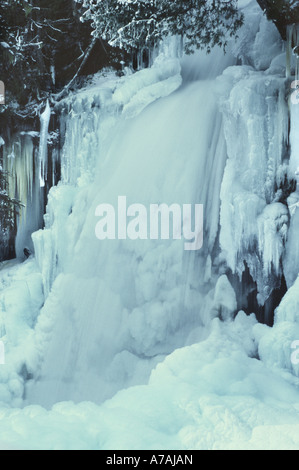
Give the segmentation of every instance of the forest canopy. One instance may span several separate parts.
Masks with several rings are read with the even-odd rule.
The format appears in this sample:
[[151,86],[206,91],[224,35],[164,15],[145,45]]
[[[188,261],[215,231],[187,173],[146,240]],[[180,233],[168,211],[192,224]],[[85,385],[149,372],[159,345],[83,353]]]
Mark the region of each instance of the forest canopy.
[[[89,25],[81,22],[77,3],[72,0],[54,0],[50,2],[45,0],[6,0],[0,2],[0,57],[1,79],[6,85],[8,102],[16,101],[17,105],[24,106],[33,101],[43,100],[45,93],[52,93],[60,89],[73,77],[80,65],[91,40],[91,29]],[[110,61],[101,49],[97,55],[95,69],[88,70],[86,74],[95,72]]]
[[[198,48],[205,48],[208,52],[217,44],[225,49],[228,39],[236,35],[243,21],[243,17],[238,8],[238,0],[68,0],[3,0],[0,4],[0,59],[1,79],[6,85],[8,102],[17,107],[25,107],[34,102],[44,101],[46,94],[57,93],[75,76],[79,77],[95,73],[102,68],[108,66],[120,67],[124,60],[131,61],[132,51],[137,51],[145,47],[150,48],[166,35],[177,35],[185,37],[185,52],[191,52]],[[299,0],[256,0],[269,18],[275,23],[284,39],[286,38],[286,28],[288,24],[299,21]],[[88,54],[89,60],[81,66]]]
[[134,48],[151,47],[159,40],[168,35],[177,35],[184,36],[186,52],[191,52],[197,48],[205,48],[209,51],[213,46],[218,45],[225,48],[228,37],[234,36],[241,25],[243,18],[238,9],[238,4],[237,0],[228,1],[224,0],[129,0],[99,0],[95,1],[85,0],[76,0],[77,3],[82,4],[84,13],[81,19],[91,21],[94,36],[106,39],[110,45],[127,49]]

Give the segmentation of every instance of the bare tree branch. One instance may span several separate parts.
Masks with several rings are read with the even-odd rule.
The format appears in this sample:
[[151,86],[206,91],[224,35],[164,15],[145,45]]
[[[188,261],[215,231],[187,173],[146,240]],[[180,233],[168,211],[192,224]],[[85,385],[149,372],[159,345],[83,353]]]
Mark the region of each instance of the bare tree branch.
[[55,95],[53,95],[57,101],[61,100],[69,89],[74,83],[87,61],[97,41],[97,38],[93,38],[92,42],[86,50],[84,54],[84,57],[76,73],[69,83],[65,86],[61,92]]

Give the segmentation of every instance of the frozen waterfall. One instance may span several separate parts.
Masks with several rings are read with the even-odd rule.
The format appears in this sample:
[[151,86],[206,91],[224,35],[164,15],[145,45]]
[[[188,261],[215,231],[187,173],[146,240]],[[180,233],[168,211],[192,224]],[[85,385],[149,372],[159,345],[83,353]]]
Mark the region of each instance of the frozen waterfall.
[[[240,279],[247,268],[257,291],[258,304],[262,306],[280,282],[282,262],[289,218],[287,204],[279,192],[285,177],[288,131],[288,113],[284,98],[284,77],[270,72],[265,76],[248,65],[238,66],[232,52],[224,56],[217,49],[208,57],[201,53],[181,60],[160,54],[151,68],[117,79],[112,75],[101,77],[86,89],[67,99],[62,106],[66,130],[62,161],[62,182],[50,191],[44,230],[33,235],[36,256],[42,275],[46,301],[39,317],[36,332],[40,361],[37,381],[27,386],[28,401],[48,406],[60,400],[90,400],[98,403],[111,396],[119,389],[145,382],[154,366],[174,349],[204,339],[209,333],[212,318],[230,319],[240,308],[247,308],[246,300],[241,305],[229,281],[235,275]],[[126,196],[128,204],[138,203],[148,207],[152,203],[204,204],[204,247],[198,252],[185,253],[180,240],[165,241],[139,240],[99,240],[95,237],[96,207],[104,202],[117,207],[118,196]],[[275,30],[268,31],[280,49]]]
[[[181,44],[172,38],[153,54],[153,66],[135,73],[125,68],[122,77],[107,69],[93,76],[86,87],[70,93],[60,103],[48,103],[41,109],[39,135],[25,132],[5,152],[4,163],[16,176],[10,183],[12,193],[27,203],[20,220],[16,248],[20,254],[31,235],[35,255],[22,263],[14,261],[0,269],[0,337],[5,347],[6,369],[0,367],[1,439],[30,448],[38,440],[40,447],[121,449],[144,448],[186,449],[286,447],[299,445],[299,364],[291,363],[292,342],[298,340],[299,200],[299,106],[289,79],[295,78],[295,57],[253,0],[241,0],[246,19],[236,42],[229,42],[227,55],[215,48],[209,56],[201,51],[190,57],[182,55]],[[128,239],[99,240],[96,235],[99,205],[105,204],[118,210],[119,199],[148,208],[151,204],[204,205],[204,246],[198,251],[185,251],[183,239]],[[60,156],[50,145],[53,114],[59,115],[62,145]],[[39,208],[50,185],[44,221]],[[116,220],[116,233],[122,230],[126,215]]]
[[[45,293],[51,290],[37,325],[38,337],[43,339],[40,378],[28,391],[30,401],[50,405],[58,400],[90,400],[100,402],[122,388],[146,381],[152,368],[175,348],[204,336],[210,309],[221,310],[221,301],[213,298],[206,300],[205,296],[213,286],[211,256],[215,248],[219,222],[220,188],[226,161],[226,148],[222,115],[219,105],[221,95],[229,90],[230,83],[213,78],[185,84],[169,96],[163,97],[176,82],[176,89],[181,85],[179,59],[163,62],[160,58],[153,68],[122,79],[119,83],[107,81],[77,95],[69,105],[62,165],[63,182],[50,191],[45,230],[34,234],[35,253],[43,275]],[[132,240],[99,241],[95,236],[95,208],[101,203],[117,204],[117,197],[125,194],[128,204],[139,203],[147,207],[152,203],[205,204],[205,240],[202,252],[184,252],[182,241]],[[229,59],[216,51],[210,61],[223,60],[225,67]],[[51,324],[51,334],[44,336],[44,323]],[[149,98],[153,103],[141,111]],[[184,65],[193,68],[194,59]]]

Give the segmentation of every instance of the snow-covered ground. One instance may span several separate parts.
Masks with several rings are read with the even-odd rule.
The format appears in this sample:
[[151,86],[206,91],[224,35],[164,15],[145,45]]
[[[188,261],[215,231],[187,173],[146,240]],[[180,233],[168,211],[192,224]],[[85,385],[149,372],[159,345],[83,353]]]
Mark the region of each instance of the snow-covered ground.
[[[285,58],[284,47],[274,26],[265,19],[255,1],[242,1],[241,5],[246,15],[245,25],[225,56],[217,49],[207,58],[203,52],[190,57],[179,57],[175,41],[166,42],[151,68],[119,78],[110,73],[96,76],[88,87],[67,97],[62,104],[66,129],[62,161],[62,180],[49,194],[44,230],[32,234],[36,256],[21,264],[14,262],[0,266],[0,340],[4,341],[6,365],[0,366],[0,448],[51,449],[294,449],[299,447],[299,365],[291,361],[294,341],[299,340],[298,312],[298,289],[297,192],[282,202],[279,186],[286,174],[295,178],[298,167],[298,142],[299,112],[295,104],[291,108],[291,162],[282,160],[288,128],[288,108],[285,98]],[[129,203],[204,204],[204,247],[198,252],[184,252],[183,240],[97,240],[95,209],[101,202],[116,205],[118,196],[126,196]],[[277,310],[273,328],[258,324],[254,314],[238,313],[236,295],[225,273],[229,267],[233,273],[242,274],[245,260],[257,285],[259,302],[263,304],[283,266],[289,290]],[[48,107],[43,119],[50,117]]]

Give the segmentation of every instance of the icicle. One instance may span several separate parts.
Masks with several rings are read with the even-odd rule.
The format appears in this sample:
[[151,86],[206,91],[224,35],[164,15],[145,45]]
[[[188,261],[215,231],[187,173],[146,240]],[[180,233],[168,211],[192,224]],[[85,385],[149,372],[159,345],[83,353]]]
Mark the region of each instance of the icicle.
[[40,117],[40,142],[39,153],[40,175],[40,187],[45,187],[45,180],[47,172],[47,150],[48,132],[51,113],[51,110],[48,99],[45,110]]
[[295,79],[298,80],[299,74],[299,25],[292,24],[287,27],[287,35],[286,58],[286,78],[290,78],[292,74],[292,58],[295,57]]
[[299,25],[297,25],[295,31],[296,38],[295,39],[295,43],[293,49],[293,53],[295,57],[295,80],[298,81],[299,79]]
[[292,47],[292,40],[294,25],[288,25],[287,28],[287,36],[286,55],[286,78],[289,78],[291,75],[291,67]]
[[55,65],[51,65],[50,69],[51,75],[52,84],[55,86],[56,82],[56,76]]

